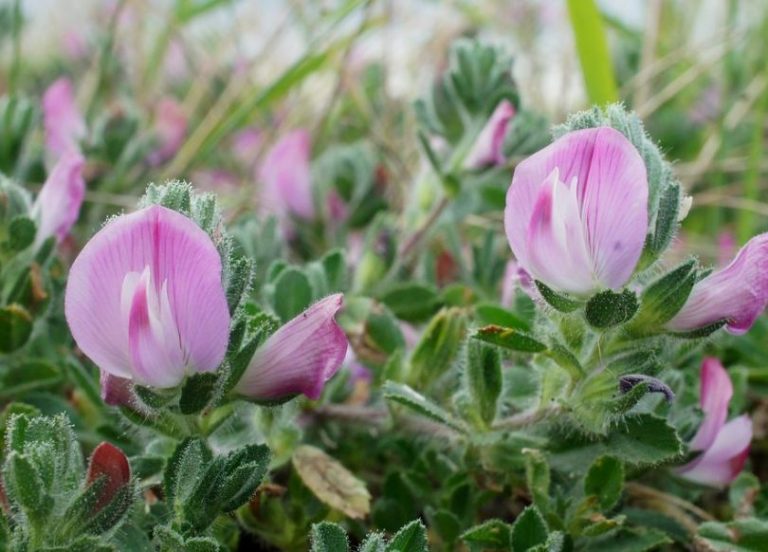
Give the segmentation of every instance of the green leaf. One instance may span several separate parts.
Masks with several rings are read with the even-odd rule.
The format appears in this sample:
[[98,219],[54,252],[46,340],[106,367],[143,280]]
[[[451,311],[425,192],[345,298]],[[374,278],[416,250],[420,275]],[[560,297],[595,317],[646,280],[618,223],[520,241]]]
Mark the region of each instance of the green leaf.
[[184,414],[194,414],[199,412],[205,408],[211,399],[215,390],[218,378],[216,373],[199,373],[188,377],[182,389],[179,404],[180,411]]
[[[226,512],[232,511],[248,501],[262,480],[267,470],[271,456],[270,449],[265,445],[250,444],[229,453],[225,458],[223,469],[218,473],[221,477],[221,484],[216,490],[216,500],[220,505],[221,511]],[[209,470],[218,469],[214,464]]]
[[478,329],[472,336],[473,338],[514,351],[536,353],[546,350],[546,346],[532,337],[513,329],[491,325]]
[[541,295],[548,304],[560,312],[567,313],[571,312],[577,309],[582,303],[563,294],[561,294],[553,290],[540,281],[536,280],[535,284]]
[[525,458],[525,465],[526,483],[535,505],[541,510],[546,511],[549,506],[549,493],[551,476],[548,462],[545,456],[540,450],[532,449],[523,449],[522,452]]
[[465,431],[462,423],[445,410],[407,385],[390,381],[386,381],[382,389],[385,399],[400,404],[421,415],[443,424],[451,428],[461,432]]
[[730,485],[728,491],[730,505],[736,513],[737,517],[744,517],[749,514],[752,514],[754,510],[754,503],[761,488],[760,480],[754,474],[747,471],[742,471]]
[[491,519],[481,524],[471,528],[461,535],[461,539],[470,546],[475,546],[479,549],[484,550],[511,550],[512,544],[512,526],[498,519]]
[[477,305],[475,308],[476,317],[481,324],[488,325],[495,325],[512,328],[522,331],[530,331],[530,324],[513,312],[491,303],[483,303]]
[[567,5],[583,75],[588,97],[591,103],[600,105],[618,101],[619,97],[614,75],[601,15],[594,0],[568,0]]
[[313,525],[311,531],[311,552],[344,552],[349,550],[349,544],[347,535],[343,528],[337,524],[329,522],[321,522]]
[[768,539],[768,520],[747,518],[733,521],[729,523],[713,522],[706,522],[700,526],[695,541],[706,545],[708,550],[727,552],[765,552]]
[[285,323],[299,314],[311,304],[313,297],[311,285],[307,276],[301,270],[291,267],[282,271],[274,283],[274,290],[272,296],[272,303],[275,312],[281,320]]
[[632,327],[654,329],[667,322],[678,313],[685,303],[697,279],[698,273],[696,260],[689,260],[648,285],[642,295],[641,304],[638,314],[633,322]]
[[663,532],[655,529],[633,528],[624,528],[619,531],[592,541],[594,548],[603,552],[648,552],[662,550],[663,545],[672,543],[672,540]]
[[419,322],[424,321],[434,314],[440,308],[441,304],[437,291],[430,286],[417,283],[403,283],[390,289],[382,295],[381,300],[398,318],[411,322]]
[[167,502],[177,508],[183,504],[195,490],[196,484],[205,472],[212,459],[212,453],[204,441],[198,438],[189,437],[178,444],[174,452],[168,461],[164,474],[163,483]]
[[623,323],[632,318],[638,309],[638,302],[637,297],[634,292],[625,289],[621,292],[617,293],[607,290],[599,293],[590,298],[585,309],[585,316],[589,324],[596,328],[601,329],[609,328]]
[[6,460],[3,471],[3,477],[8,493],[8,498],[17,504],[29,517],[38,521],[45,519],[53,506],[53,499],[47,494],[46,487],[38,472],[30,461],[24,456],[15,451],[11,451]]
[[371,497],[363,481],[356,477],[340,463],[320,449],[309,445],[301,445],[293,452],[292,463],[297,473],[306,486],[311,490],[320,501],[354,519],[361,519],[369,514]]
[[430,322],[424,331],[420,340],[415,347],[410,359],[408,381],[412,385],[424,388],[448,370],[458,354],[466,332],[467,318],[464,310],[460,308],[448,308],[440,311]]
[[384,538],[381,534],[377,533],[370,533],[361,544],[357,551],[358,552],[385,552],[386,548],[386,544]]
[[580,437],[560,439],[556,451],[549,456],[551,465],[560,470],[578,473],[600,456],[609,454],[630,465],[639,466],[655,465],[679,457],[682,452],[682,443],[674,428],[667,423],[664,419],[651,414],[638,414],[625,417],[605,438],[599,441],[591,441]]
[[517,518],[512,527],[512,542],[515,552],[528,550],[546,542],[548,537],[549,532],[545,521],[536,506],[527,506]]
[[36,225],[30,218],[23,216],[17,216],[11,220],[8,230],[9,234],[8,243],[9,248],[13,251],[22,251],[31,245],[34,241],[36,233]]
[[16,398],[25,393],[40,388],[50,387],[62,381],[62,374],[58,366],[44,360],[29,360],[7,369],[0,378],[0,398],[7,399]]
[[427,536],[426,529],[420,520],[416,520],[401,528],[392,538],[386,548],[386,552],[427,552]]
[[465,373],[467,388],[471,399],[481,419],[486,426],[490,425],[496,416],[498,400],[501,394],[503,382],[500,357],[497,348],[484,343],[478,340],[470,340],[468,345],[467,364]]
[[14,304],[0,308],[0,353],[10,353],[22,347],[27,341],[32,333],[33,325],[33,319],[26,309],[20,305]]
[[587,473],[584,483],[584,491],[586,495],[593,495],[597,497],[602,511],[609,511],[616,505],[622,493],[624,482],[624,467],[622,462],[616,458],[611,456],[602,456],[593,463]]
[[703,327],[689,331],[683,332],[670,332],[670,334],[682,339],[699,339],[707,337],[727,324],[727,320],[723,319]]

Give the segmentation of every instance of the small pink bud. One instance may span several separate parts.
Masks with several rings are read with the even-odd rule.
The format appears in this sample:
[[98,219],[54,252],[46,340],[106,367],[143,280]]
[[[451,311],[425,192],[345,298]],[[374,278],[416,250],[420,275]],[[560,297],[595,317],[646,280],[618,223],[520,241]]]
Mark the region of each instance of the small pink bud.
[[66,153],[79,150],[79,142],[86,136],[86,124],[84,118],[76,104],[72,82],[65,78],[60,78],[51,85],[44,93],[42,103],[46,148],[54,160]]
[[503,100],[497,106],[476,140],[465,161],[464,166],[472,169],[492,165],[503,165],[506,160],[503,149],[508,127],[515,114],[515,107],[507,100]]
[[289,215],[308,220],[314,218],[315,212],[310,167],[310,157],[311,149],[309,133],[303,129],[289,133],[281,138],[267,154],[259,170],[259,176],[262,185],[261,198],[265,208],[270,212],[275,212],[285,217]]
[[748,331],[768,304],[768,232],[752,238],[738,253],[732,262],[726,267],[716,271],[695,284],[684,306],[666,325],[667,329],[677,332],[685,332],[703,328],[720,321],[725,321],[727,330],[731,333],[739,335]]
[[67,236],[78,217],[85,193],[85,182],[83,176],[85,161],[80,154],[71,149],[63,154],[54,166],[36,199],[32,212],[37,221],[36,245],[38,246],[49,237],[54,236],[59,243]]

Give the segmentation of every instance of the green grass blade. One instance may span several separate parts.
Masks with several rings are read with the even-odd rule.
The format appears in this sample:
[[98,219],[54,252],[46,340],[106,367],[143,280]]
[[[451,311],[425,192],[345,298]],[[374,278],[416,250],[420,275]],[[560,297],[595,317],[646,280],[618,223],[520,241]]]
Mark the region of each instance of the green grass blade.
[[601,15],[594,0],[568,0],[567,4],[570,18],[588,97],[591,103],[601,105],[618,101],[619,98]]

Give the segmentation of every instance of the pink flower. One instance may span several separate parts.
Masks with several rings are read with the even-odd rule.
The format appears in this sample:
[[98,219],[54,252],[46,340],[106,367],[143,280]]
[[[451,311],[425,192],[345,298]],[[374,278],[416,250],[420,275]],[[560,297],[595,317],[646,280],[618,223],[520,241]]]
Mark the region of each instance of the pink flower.
[[135,402],[135,397],[133,391],[133,385],[132,380],[115,376],[101,369],[100,374],[101,397],[105,404],[116,406],[132,406]]
[[676,471],[680,476],[691,481],[718,487],[725,486],[732,482],[741,470],[748,456],[750,443],[752,438],[752,422],[748,416],[742,415],[726,423],[729,402],[733,394],[733,388],[730,378],[718,359],[709,357],[704,360],[701,367],[701,387],[700,404],[705,417],[689,446],[691,451],[703,451],[701,455]]
[[673,331],[682,332],[696,330],[721,321],[726,321],[726,329],[733,334],[742,334],[749,330],[757,318],[768,305],[768,232],[752,238],[739,252],[730,265],[713,273],[696,283],[681,310],[666,324],[666,328]]
[[343,294],[335,294],[322,299],[278,329],[256,352],[243,376],[236,386],[236,390],[242,395],[261,401],[277,400],[301,393],[312,399],[319,398],[326,381],[336,373],[343,363],[347,349],[347,338],[334,319],[335,314],[342,308]]
[[188,123],[186,115],[181,105],[173,98],[166,97],[159,101],[155,111],[155,132],[159,146],[148,156],[148,162],[154,166],[161,164],[173,157],[182,145],[186,136]]
[[502,278],[501,301],[501,305],[508,308],[512,306],[516,290],[520,289],[533,299],[538,299],[538,292],[533,281],[528,273],[518,265],[517,261],[511,260],[506,263],[504,274]]
[[65,295],[65,315],[77,345],[103,372],[144,385],[160,388],[176,387],[190,373],[215,371],[223,359],[227,348],[230,317],[221,278],[222,269],[220,256],[209,236],[187,217],[161,206],[151,206],[131,214],[117,217],[104,226],[85,246],[71,267]]
[[473,169],[491,165],[502,165],[506,160],[503,150],[504,142],[509,124],[515,114],[515,107],[507,100],[503,100],[498,105],[477,138],[464,163],[464,167]]
[[648,185],[645,166],[637,150],[621,133],[609,127],[599,127],[571,132],[519,164],[506,197],[505,227],[508,240],[520,266],[534,278],[557,290],[579,294],[587,294],[605,287],[616,290],[625,285],[633,273],[642,251],[648,226]]
[[290,133],[281,138],[267,154],[259,171],[259,177],[263,185],[262,199],[267,209],[280,215],[291,215],[304,219],[313,219],[315,214],[310,167],[310,157],[311,149],[309,132],[303,130],[299,130]]
[[46,147],[50,154],[55,159],[66,153],[79,150],[79,142],[84,139],[87,131],[85,121],[75,102],[73,87],[71,81],[65,78],[59,78],[44,93],[42,103]]
[[36,199],[32,212],[37,221],[36,247],[50,237],[55,235],[57,242],[61,242],[68,234],[78,217],[85,193],[85,182],[83,176],[83,169],[85,161],[81,155],[73,151],[68,151],[63,154],[54,166]]
[[236,133],[233,138],[231,147],[234,157],[245,167],[253,167],[257,157],[264,143],[264,135],[262,131],[254,127],[250,127]]

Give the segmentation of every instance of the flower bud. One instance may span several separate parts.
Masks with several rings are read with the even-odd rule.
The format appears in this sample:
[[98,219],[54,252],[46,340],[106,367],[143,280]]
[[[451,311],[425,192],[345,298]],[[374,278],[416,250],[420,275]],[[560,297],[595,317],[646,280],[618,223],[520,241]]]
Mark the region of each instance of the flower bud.
[[275,401],[302,393],[313,400],[319,398],[326,381],[336,373],[344,361],[348,344],[345,334],[333,318],[343,305],[343,294],[335,294],[320,300],[278,329],[256,352],[244,374],[234,389],[242,395],[260,401]]
[[726,328],[729,332],[737,335],[745,333],[752,325],[768,304],[768,232],[751,239],[739,252],[733,261],[726,267],[713,273],[696,283],[682,308],[664,327],[675,332],[690,332],[711,326],[719,322],[725,322]]

